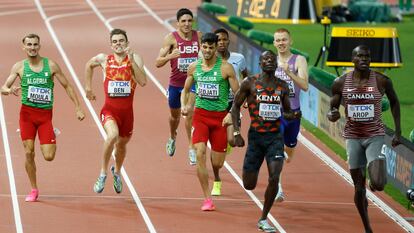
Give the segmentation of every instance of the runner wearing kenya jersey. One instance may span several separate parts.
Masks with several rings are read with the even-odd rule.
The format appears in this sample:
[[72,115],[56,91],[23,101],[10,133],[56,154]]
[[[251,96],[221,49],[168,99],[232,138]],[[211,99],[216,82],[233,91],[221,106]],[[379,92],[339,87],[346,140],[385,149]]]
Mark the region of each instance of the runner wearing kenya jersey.
[[248,145],[245,156],[243,167],[243,184],[246,190],[253,190],[256,186],[261,165],[265,158],[267,164],[269,177],[267,186],[264,198],[265,198],[262,214],[257,224],[258,229],[267,232],[275,232],[275,228],[267,222],[267,216],[274,202],[278,189],[278,183],[284,162],[284,151],[283,136],[281,128],[281,116],[289,120],[293,118],[294,114],[290,108],[288,83],[274,76],[277,65],[276,56],[273,51],[267,50],[262,53],[260,57],[260,64],[262,71],[258,76],[252,76],[244,79],[241,84],[239,92],[236,93],[231,113],[234,130],[235,140],[235,146],[241,147],[244,146],[244,140],[240,132],[240,107],[246,100],[248,105],[251,122],[248,134]]
[[192,141],[196,149],[197,155],[197,172],[204,196],[205,200],[201,208],[204,211],[210,211],[215,209],[211,197],[209,188],[208,173],[206,166],[206,156],[207,142],[210,141],[211,147],[211,161],[213,168],[218,171],[223,166],[227,148],[227,136],[226,127],[223,123],[223,119],[227,114],[229,86],[235,94],[239,86],[232,66],[221,58],[216,55],[218,37],[213,33],[207,33],[202,37],[201,44],[202,58],[190,65],[188,71],[188,75],[181,97],[182,106],[181,109],[183,115],[187,115],[192,108],[191,104],[188,100],[191,86],[195,85],[197,92],[193,121],[193,127],[194,129]]
[[[6,95],[13,94],[17,96],[21,88],[22,93],[21,100],[20,121],[19,119],[21,141],[22,139],[26,157],[25,166],[31,185],[32,190],[24,201],[31,202],[36,201],[39,195],[39,192],[37,184],[36,171],[34,143],[36,134],[38,134],[41,149],[43,156],[46,161],[50,161],[54,160],[56,151],[56,139],[52,122],[54,95],[54,81],[56,78],[66,91],[66,92],[76,107],[76,115],[79,120],[84,120],[84,113],[81,108],[76,94],[71,85],[66,78],[57,63],[45,57],[41,57],[39,53],[40,47],[40,39],[38,35],[34,34],[28,34],[23,39],[23,49],[27,55],[27,59],[17,62],[13,67],[9,76],[1,89],[1,94]],[[21,80],[20,87],[12,86],[18,77]]]
[[[170,128],[170,136],[166,145],[166,151],[169,156],[173,156],[176,148],[176,143],[177,129],[179,125],[181,116],[181,106],[180,97],[187,75],[188,66],[198,58],[199,48],[200,45],[199,38],[201,38],[201,33],[197,31],[192,30],[193,20],[193,13],[187,8],[178,9],[176,16],[177,20],[177,30],[168,34],[165,38],[156,61],[156,67],[163,67],[169,60],[171,67],[171,73],[169,81],[168,94],[168,102],[170,110],[169,124]],[[196,156],[194,147],[191,141],[192,115],[192,111],[190,111],[186,117],[185,121],[185,125],[189,146],[189,150],[188,154],[190,165],[196,165]],[[192,94],[187,97],[190,98],[190,103],[194,103],[194,94]],[[194,88],[191,92],[195,92]]]
[[100,174],[93,188],[96,193],[100,193],[104,190],[107,172],[110,157],[115,146],[115,166],[110,167],[113,177],[113,187],[116,193],[122,193],[122,183],[120,175],[120,171],[126,155],[126,145],[129,141],[132,135],[134,118],[133,111],[133,99],[137,83],[141,86],[145,86],[147,81],[142,58],[130,49],[126,31],[119,29],[113,29],[110,34],[110,41],[113,54],[108,55],[104,54],[100,54],[90,59],[86,65],[86,86],[85,84],[86,97],[90,100],[95,100],[96,98],[91,88],[92,84],[93,69],[99,66],[103,69],[104,75],[104,83],[105,103],[100,114],[100,119],[107,135],[103,148],[103,156]]
[[368,201],[366,197],[366,168],[368,165],[368,174],[370,179],[369,186],[372,191],[383,191],[387,181],[386,160],[385,152],[383,151],[384,139],[384,126],[381,119],[381,103],[382,97],[385,93],[389,100],[395,127],[395,132],[392,142],[392,146],[394,147],[400,144],[401,131],[400,120],[400,107],[398,99],[390,79],[384,75],[370,69],[370,51],[367,46],[362,45],[355,47],[352,53],[352,61],[354,64],[354,70],[337,78],[332,85],[332,95],[330,103],[330,110],[328,113],[328,119],[333,122],[337,121],[341,117],[338,110],[343,98],[345,110],[346,123],[344,128],[343,135],[346,141],[346,147],[350,172],[354,185],[354,202],[357,208],[364,226],[366,233],[373,233],[369,220],[368,213]]

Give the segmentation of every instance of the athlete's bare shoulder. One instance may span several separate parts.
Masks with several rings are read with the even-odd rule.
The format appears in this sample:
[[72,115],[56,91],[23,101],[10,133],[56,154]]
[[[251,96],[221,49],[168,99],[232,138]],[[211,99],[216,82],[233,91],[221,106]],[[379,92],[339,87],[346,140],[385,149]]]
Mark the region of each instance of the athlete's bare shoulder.
[[173,34],[173,32],[171,32],[167,34],[164,38],[164,47],[166,46],[173,47],[173,48],[177,47],[177,43],[175,38]]

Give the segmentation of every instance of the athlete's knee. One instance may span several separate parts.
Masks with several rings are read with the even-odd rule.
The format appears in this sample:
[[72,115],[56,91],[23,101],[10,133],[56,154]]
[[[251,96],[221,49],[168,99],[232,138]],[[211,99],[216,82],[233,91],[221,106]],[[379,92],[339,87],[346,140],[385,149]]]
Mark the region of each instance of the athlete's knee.
[[256,186],[256,183],[247,181],[243,181],[243,185],[246,190],[254,190]]
[[55,157],[55,153],[53,152],[51,153],[49,153],[44,155],[44,159],[47,161],[53,161]]
[[107,134],[106,142],[113,145],[114,144],[116,143],[119,137],[117,133],[111,133]]
[[34,161],[35,153],[34,151],[27,151],[25,152],[26,160],[26,161],[30,162]]
[[354,188],[355,194],[358,195],[365,195],[366,193],[366,187],[362,185],[355,185]]
[[275,184],[279,183],[280,174],[272,174],[274,175],[269,175],[269,176],[268,180],[269,184]]

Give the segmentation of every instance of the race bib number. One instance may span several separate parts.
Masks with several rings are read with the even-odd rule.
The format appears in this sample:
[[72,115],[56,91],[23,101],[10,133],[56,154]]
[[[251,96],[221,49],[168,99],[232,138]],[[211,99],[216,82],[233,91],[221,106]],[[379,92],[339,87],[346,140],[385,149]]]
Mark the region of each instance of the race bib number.
[[364,105],[348,105],[348,117],[353,121],[370,121],[374,119],[374,105],[372,104],[368,104]]
[[192,57],[190,58],[178,58],[178,68],[180,72],[187,72],[188,68],[188,67],[192,62],[196,61],[197,58],[196,57]]
[[131,82],[129,81],[109,81],[108,84],[108,93],[109,97],[126,97],[130,95],[131,93]]
[[217,100],[219,97],[219,84],[205,83],[201,82],[199,83],[198,84],[198,88],[197,93],[199,96],[201,98],[213,100]]
[[36,103],[47,104],[51,102],[52,94],[52,90],[49,88],[44,88],[32,86],[29,86],[28,91],[27,99],[29,102]]
[[289,93],[289,97],[295,97],[295,86],[293,81],[285,81],[288,83]]
[[276,104],[260,103],[259,108],[259,116],[263,118],[264,120],[273,121],[274,121],[280,118],[281,116],[281,106],[280,104]]

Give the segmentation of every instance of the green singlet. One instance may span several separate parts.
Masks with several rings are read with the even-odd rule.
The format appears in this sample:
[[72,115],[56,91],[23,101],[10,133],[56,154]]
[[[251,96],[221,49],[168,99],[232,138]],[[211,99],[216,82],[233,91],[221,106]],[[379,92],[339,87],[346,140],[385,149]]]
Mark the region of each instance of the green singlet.
[[53,105],[53,92],[54,84],[49,64],[49,60],[46,58],[42,58],[43,65],[43,69],[39,72],[35,72],[31,70],[28,60],[24,60],[24,67],[23,74],[21,78],[21,84],[22,96],[21,100],[22,104],[33,107],[37,108],[48,109],[52,109]]
[[228,106],[229,82],[227,79],[223,79],[221,71],[221,67],[222,61],[221,57],[217,57],[217,61],[212,69],[208,71],[203,71],[201,65],[202,59],[197,60],[196,68],[193,75],[196,85],[196,89],[197,93],[195,106],[209,111],[215,111],[220,112],[226,110]]

